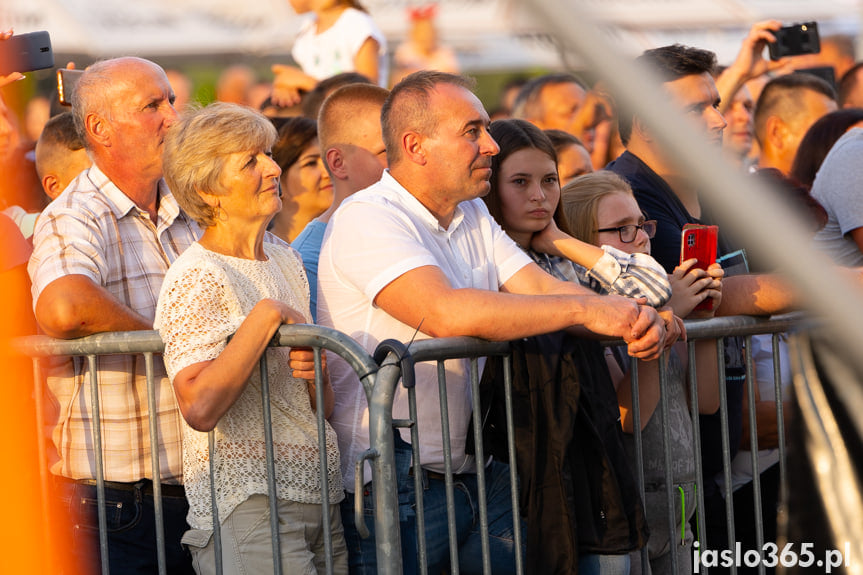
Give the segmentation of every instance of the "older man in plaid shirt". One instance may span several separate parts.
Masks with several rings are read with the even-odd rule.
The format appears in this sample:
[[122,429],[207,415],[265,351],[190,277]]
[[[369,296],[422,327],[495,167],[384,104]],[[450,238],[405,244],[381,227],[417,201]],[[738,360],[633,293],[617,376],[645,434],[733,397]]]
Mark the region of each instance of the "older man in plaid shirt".
[[[173,106],[174,94],[162,68],[152,62],[136,58],[121,58],[97,63],[86,70],[79,81],[73,105],[75,121],[93,161],[41,215],[34,234],[34,251],[29,266],[37,320],[44,333],[59,338],[74,338],[107,331],[150,330],[163,277],[171,262],[197,238],[198,228],[181,210],[162,178],[162,141],[178,115]],[[108,527],[109,562],[112,572],[153,573],[157,570],[156,532],[153,508],[153,480],[162,483],[168,573],[192,572],[190,561],[180,545],[187,509],[183,490],[180,416],[160,357],[155,359],[156,406],[148,405],[144,360],[139,356],[110,356],[97,360]],[[84,362],[68,363],[47,382],[59,413],[52,435],[60,459],[51,467],[58,487],[77,519],[74,547],[91,569],[98,565],[98,532],[90,377]],[[148,417],[153,410],[158,432],[159,477],[153,477]]]

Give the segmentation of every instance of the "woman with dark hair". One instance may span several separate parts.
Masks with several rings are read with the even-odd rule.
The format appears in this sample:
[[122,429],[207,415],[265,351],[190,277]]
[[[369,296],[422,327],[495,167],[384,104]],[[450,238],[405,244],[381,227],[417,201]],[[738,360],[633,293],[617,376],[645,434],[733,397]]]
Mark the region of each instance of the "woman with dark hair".
[[643,254],[628,254],[608,246],[598,247],[572,237],[561,210],[557,157],[552,141],[538,128],[528,121],[507,119],[492,122],[490,132],[500,147],[500,152],[492,158],[491,192],[483,198],[492,215],[509,235],[545,270],[559,278],[583,283],[597,291],[601,288],[618,295],[647,298],[647,305],[659,307],[668,302],[671,292],[665,272],[652,258]]
[[[646,544],[646,526],[637,486],[625,453],[617,397],[599,342],[571,338],[561,332],[513,342],[513,391],[522,406],[529,401],[531,417],[520,418],[515,430],[523,515],[527,516],[527,563],[535,573],[628,574],[630,567],[629,553]],[[498,120],[488,128],[501,150],[492,160],[491,190],[484,200],[498,223],[544,270],[558,278],[586,285],[599,292],[646,298],[651,305],[663,306],[671,294],[666,272],[645,254],[631,255],[613,248],[593,246],[570,236],[560,206],[560,190],[556,152],[550,139],[537,126],[522,120]],[[543,365],[556,365],[550,380],[535,381],[538,364],[530,363],[541,356]],[[500,374],[487,365],[484,383]]]
[[268,230],[288,242],[292,242],[309,222],[324,212],[332,204],[333,188],[329,175],[324,166],[318,141],[316,121],[305,117],[293,117],[287,119],[278,130],[278,138],[272,150],[273,158],[282,170],[280,181],[283,207],[272,221]]

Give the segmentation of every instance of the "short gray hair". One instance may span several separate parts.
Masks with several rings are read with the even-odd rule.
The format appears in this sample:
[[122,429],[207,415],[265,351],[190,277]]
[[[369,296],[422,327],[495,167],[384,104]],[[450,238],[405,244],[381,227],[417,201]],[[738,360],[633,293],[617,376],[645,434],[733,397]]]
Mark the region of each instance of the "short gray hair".
[[387,153],[388,164],[392,166],[401,158],[400,139],[402,134],[409,131],[415,131],[427,136],[434,136],[437,130],[437,122],[442,112],[433,110],[429,106],[430,95],[440,83],[458,86],[472,91],[477,83],[471,78],[437,71],[425,70],[410,74],[395,85],[384,103],[381,114],[382,134]]
[[225,163],[226,157],[234,153],[257,149],[270,150],[277,138],[276,129],[268,119],[258,112],[240,105],[225,103],[215,103],[205,107],[188,111],[167,132],[163,154],[163,171],[165,179],[183,210],[203,228],[215,225],[216,211],[201,198],[200,192],[221,195],[229,193],[219,182]]

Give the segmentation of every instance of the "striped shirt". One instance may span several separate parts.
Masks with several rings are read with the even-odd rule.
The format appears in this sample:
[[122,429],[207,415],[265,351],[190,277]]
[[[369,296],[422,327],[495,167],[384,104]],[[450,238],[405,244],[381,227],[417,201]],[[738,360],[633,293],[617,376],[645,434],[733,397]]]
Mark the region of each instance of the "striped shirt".
[[671,287],[665,269],[649,255],[637,253],[630,254],[605,244],[602,248],[605,253],[590,270],[563,258],[529,250],[528,254],[544,270],[559,279],[578,283],[600,294],[615,294],[632,298],[646,298],[648,305],[657,308],[664,306],[671,298]]
[[[29,263],[34,305],[42,291],[54,280],[69,274],[83,275],[108,290],[119,302],[152,321],[163,278],[169,266],[200,235],[197,225],[182,212],[164,181],[159,181],[159,205],[156,226],[98,167],[94,166],[79,175],[60,197],[50,204],[39,218],[34,234],[34,251]],[[150,449],[146,376],[143,356],[99,356],[96,363],[100,396],[101,429],[106,481],[130,482],[152,477]],[[90,379],[86,361],[78,359],[50,369],[48,384],[58,414],[52,435],[60,460],[52,466],[53,473],[74,479],[95,478],[95,456],[92,444],[92,429]],[[161,482],[180,483],[182,476],[182,442],[180,414],[161,357],[154,357],[156,395],[155,413],[158,427]]]

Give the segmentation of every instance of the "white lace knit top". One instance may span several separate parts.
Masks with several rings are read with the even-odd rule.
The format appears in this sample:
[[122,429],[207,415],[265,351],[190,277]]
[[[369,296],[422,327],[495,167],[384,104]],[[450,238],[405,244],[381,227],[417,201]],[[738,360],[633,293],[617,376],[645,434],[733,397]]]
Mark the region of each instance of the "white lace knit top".
[[[279,299],[302,313],[309,320],[309,288],[301,260],[293,249],[274,244],[264,243],[267,261],[249,260],[217,254],[195,243],[175,261],[166,274],[158,302],[155,325],[165,343],[164,360],[171,382],[180,370],[195,363],[215,359],[226,346],[226,338],[235,332],[257,302],[264,298]],[[289,348],[271,348],[267,352],[277,492],[280,499],[309,503],[322,503],[316,416],[311,407],[306,380],[291,377],[288,358]],[[236,506],[253,494],[267,494],[267,482],[260,372],[256,367],[246,389],[215,427],[215,488],[220,522],[224,521]],[[213,526],[209,474],[208,435],[183,424],[183,476],[189,506],[188,522],[193,529],[211,530]],[[338,503],[343,497],[337,441],[333,429],[326,424],[326,437],[330,503]]]

